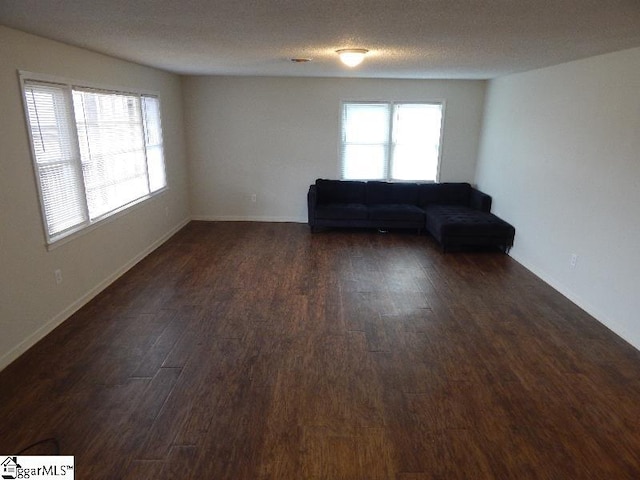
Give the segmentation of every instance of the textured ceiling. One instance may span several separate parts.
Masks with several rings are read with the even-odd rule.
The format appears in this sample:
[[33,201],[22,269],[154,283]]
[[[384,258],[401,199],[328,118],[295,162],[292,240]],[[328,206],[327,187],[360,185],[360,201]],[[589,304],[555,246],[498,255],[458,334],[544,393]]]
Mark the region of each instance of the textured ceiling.
[[[537,68],[604,53],[640,46],[640,0],[260,0],[0,0],[0,24],[139,63],[183,74],[298,76],[343,76],[389,78],[458,78],[481,79]],[[349,47],[368,48],[370,52],[364,63],[355,69],[348,69],[338,62],[335,50]],[[310,63],[292,63],[291,57],[310,57]]]

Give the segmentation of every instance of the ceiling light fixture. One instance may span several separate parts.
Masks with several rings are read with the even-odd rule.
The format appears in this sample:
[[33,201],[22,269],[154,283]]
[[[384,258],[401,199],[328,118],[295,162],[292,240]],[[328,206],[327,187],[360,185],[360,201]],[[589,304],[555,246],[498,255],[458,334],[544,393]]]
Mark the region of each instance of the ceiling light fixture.
[[355,48],[357,49],[342,49],[335,51],[340,57],[341,61],[346,65],[350,67],[354,67],[360,64],[364,59],[365,54],[368,53],[368,49]]

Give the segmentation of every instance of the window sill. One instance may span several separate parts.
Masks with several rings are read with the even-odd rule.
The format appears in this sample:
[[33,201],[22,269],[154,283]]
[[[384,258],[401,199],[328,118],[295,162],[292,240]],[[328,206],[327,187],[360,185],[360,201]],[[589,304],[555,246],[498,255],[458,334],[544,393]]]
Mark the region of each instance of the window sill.
[[169,190],[168,186],[161,189],[149,195],[147,195],[107,214],[94,221],[88,225],[81,227],[77,230],[70,231],[69,233],[54,240],[46,244],[47,251],[51,251],[97,229],[98,228],[124,216],[129,213],[138,209],[148,201],[160,196]]

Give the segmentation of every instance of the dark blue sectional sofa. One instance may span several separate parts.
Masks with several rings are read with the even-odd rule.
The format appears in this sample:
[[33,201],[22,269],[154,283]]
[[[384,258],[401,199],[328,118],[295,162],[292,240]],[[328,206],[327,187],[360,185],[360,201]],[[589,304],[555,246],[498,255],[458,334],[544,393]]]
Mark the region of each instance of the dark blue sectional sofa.
[[444,250],[469,247],[498,247],[507,253],[513,244],[515,233],[514,227],[491,213],[491,197],[466,183],[433,183],[429,184],[351,181],[319,179],[309,188],[307,199],[309,224],[313,233],[320,227],[354,227],[387,229],[415,229],[420,233],[424,228],[437,240]]

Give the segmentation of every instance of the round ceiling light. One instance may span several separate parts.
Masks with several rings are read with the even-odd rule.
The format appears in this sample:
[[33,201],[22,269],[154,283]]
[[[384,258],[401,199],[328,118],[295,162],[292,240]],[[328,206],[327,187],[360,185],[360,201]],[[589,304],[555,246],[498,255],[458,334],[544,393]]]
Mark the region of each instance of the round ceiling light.
[[368,53],[367,49],[356,48],[354,49],[341,49],[336,51],[340,58],[342,62],[346,65],[350,67],[354,67],[360,64],[364,60],[364,56]]

